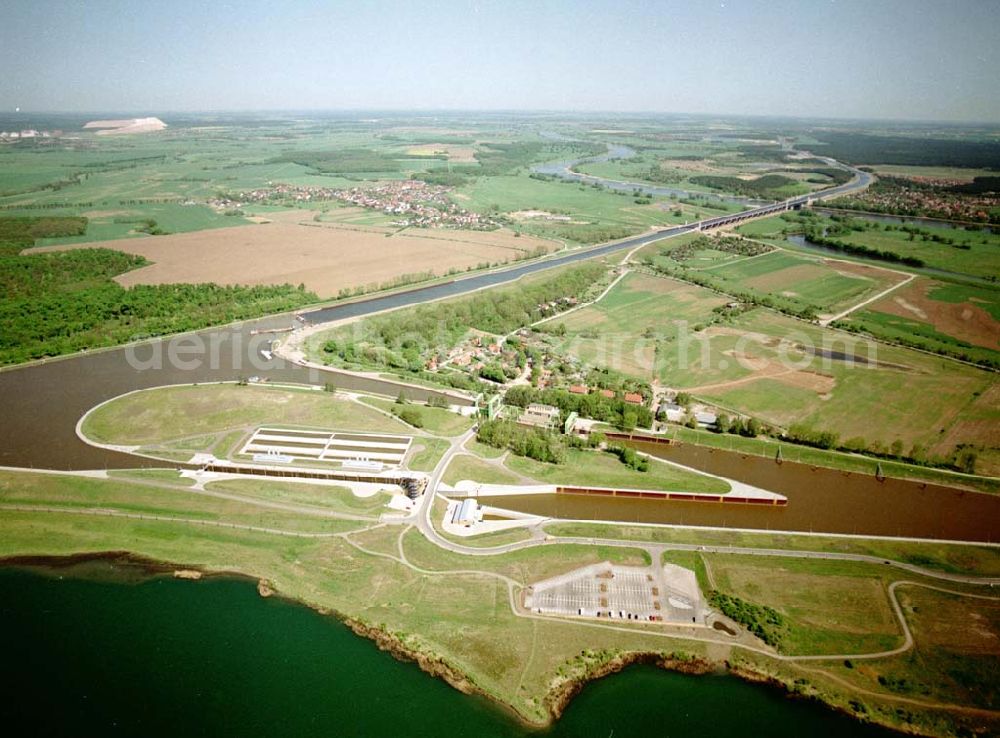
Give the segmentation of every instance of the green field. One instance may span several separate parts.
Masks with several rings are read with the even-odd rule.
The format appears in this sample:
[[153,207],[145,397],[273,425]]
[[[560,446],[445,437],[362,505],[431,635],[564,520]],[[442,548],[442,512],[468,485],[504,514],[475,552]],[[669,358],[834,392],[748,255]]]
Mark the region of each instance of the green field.
[[760,256],[740,259],[703,270],[737,289],[751,289],[778,294],[832,312],[854,305],[900,281],[903,277],[881,269],[870,269],[865,276],[845,271],[846,264],[828,259],[815,258],[780,250]]
[[599,302],[570,314],[558,322],[566,325],[566,336],[560,339],[559,351],[576,356],[586,362],[607,367],[644,379],[655,378],[659,361],[658,346],[676,339],[679,333],[691,330],[710,316],[713,309],[726,303],[726,299],[703,289],[670,279],[634,272],[627,275]]
[[[640,650],[716,658],[711,647],[659,629],[628,628],[612,630],[557,619],[517,617],[511,612],[504,575],[523,585],[602,560],[624,565],[648,565],[645,550],[611,545],[547,545],[498,556],[461,556],[435,547],[414,530],[381,526],[358,530],[356,523],[283,513],[247,502],[210,498],[188,490],[131,481],[6,472],[0,476],[0,504],[45,505],[45,509],[5,510],[0,523],[0,555],[53,555],[127,549],[147,558],[262,579],[279,594],[380,627],[408,648],[444,662],[469,678],[486,694],[509,705],[531,721],[545,720],[544,696],[556,685],[620,654]],[[777,609],[786,620],[780,648],[789,653],[830,653],[894,645],[900,638],[883,589],[894,573],[883,566],[705,554],[701,577],[723,591]],[[806,672],[727,644],[724,659],[774,677],[788,686],[807,687],[820,699],[845,708],[854,694],[826,677],[831,670],[852,683],[862,679],[869,711],[891,724],[899,722],[892,702],[883,703],[880,696],[893,694],[901,679],[917,679],[935,694],[959,705],[980,706],[990,699],[983,689],[963,693],[954,688],[954,675],[981,665],[953,645],[934,662],[908,654],[872,663],[876,671],[840,673],[840,664],[817,663]],[[967,598],[924,596],[924,590],[905,589],[907,617],[914,626],[918,650],[967,632],[960,620],[977,619],[985,639],[996,628],[992,616],[978,620],[982,608]],[[353,530],[350,540],[333,537],[305,540],[279,531],[342,532]],[[148,515],[146,520],[85,514],[92,505],[118,513]],[[875,679],[880,673],[898,677],[887,688]],[[246,527],[264,524],[277,532],[265,533]],[[927,719],[914,707],[908,720]],[[693,555],[684,555],[683,564],[696,565]],[[400,540],[407,564],[398,560]]]
[[474,456],[464,454],[455,456],[449,464],[443,479],[446,484],[453,485],[462,480],[468,480],[485,484],[516,484],[525,482],[522,478],[506,469],[503,465],[490,463]]
[[[872,539],[774,533],[755,533],[725,530],[694,529],[664,526],[631,526],[627,524],[612,524],[577,522],[557,522],[544,525],[544,529],[550,536],[593,538],[655,544],[655,543],[756,548],[857,554],[892,560],[950,573],[974,573],[978,576],[1000,576],[1000,549],[994,547]],[[672,555],[682,555],[685,551],[675,551]]]
[[586,451],[569,449],[566,464],[550,464],[512,455],[507,458],[505,464],[508,469],[526,478],[540,483],[560,485],[700,492],[722,494],[729,492],[729,484],[723,480],[682,469],[652,460],[648,472],[638,472],[626,466],[614,455],[597,451]]
[[412,444],[410,455],[405,464],[409,470],[431,472],[446,452],[450,445],[446,439],[438,438],[423,435],[415,438]]
[[988,366],[1000,368],[1000,289],[919,278],[907,289],[898,291],[888,300],[880,300],[849,316],[842,324],[846,328],[859,330],[879,337],[936,352],[951,355]]
[[[886,459],[877,459],[853,453],[816,448],[770,438],[751,438],[730,433],[723,434],[701,429],[693,429],[680,425],[671,425],[666,433],[669,437],[684,442],[774,459],[779,449],[783,459],[792,462],[820,466],[871,475],[875,475],[879,466],[887,476],[896,478],[922,480],[946,486],[963,486],[982,491],[994,493],[1000,492],[1000,480],[992,476],[975,476],[957,473],[952,471]],[[984,475],[992,475],[995,468],[984,455],[981,459],[983,467],[980,473]]]
[[[893,253],[903,257],[909,256],[921,259],[927,267],[981,278],[994,279],[1000,272],[1000,234],[977,230],[920,225],[918,234],[912,236],[898,227],[875,223],[873,227],[836,236],[836,240],[851,244]],[[806,224],[818,227],[831,227],[835,222],[827,216],[811,213],[811,217],[796,215],[777,216],[759,220],[739,226],[737,230],[744,235],[782,242],[783,246],[803,251],[805,247],[784,241],[783,231],[794,233]],[[934,237],[954,240],[954,245],[933,241]]]
[[780,650],[793,653],[853,653],[893,649],[904,641],[885,592],[886,582],[896,578],[893,572],[885,573],[869,564],[772,558],[762,562],[753,557],[718,554],[703,554],[709,579],[718,591],[736,596],[748,602],[766,603],[784,616],[786,625],[777,629]]
[[685,218],[678,218],[656,204],[636,205],[631,198],[587,186],[555,181],[543,181],[522,175],[481,178],[457,191],[452,198],[461,206],[480,212],[514,213],[524,211],[541,211],[569,218],[568,222],[535,218],[518,221],[518,228],[527,232],[586,243],[591,243],[625,237],[654,227],[684,222]]
[[206,484],[205,489],[233,494],[253,500],[256,499],[294,506],[304,506],[327,509],[336,512],[352,515],[362,515],[377,519],[379,512],[383,510],[389,498],[389,494],[380,492],[367,497],[359,497],[346,487],[329,485],[309,484],[253,479],[227,479]]
[[[858,438],[887,447],[899,438],[907,451],[916,444],[932,454],[947,455],[964,442],[980,446],[984,469],[993,469],[994,448],[1000,445],[1000,416],[985,393],[994,384],[991,373],[903,348],[878,344],[843,332],[812,325],[760,308],[712,321],[712,310],[726,300],[706,289],[672,280],[635,273],[624,278],[598,303],[565,317],[567,333],[556,350],[644,379],[656,378],[666,386],[685,390],[729,410],[745,413],[782,428],[797,424],[838,433],[841,441]],[[839,352],[878,360],[874,367],[811,354],[806,350]],[[780,251],[712,271],[770,260],[783,264],[798,257]],[[951,290],[945,294],[960,296],[962,291]]]
[[408,403],[402,405],[395,401],[372,397],[363,397],[362,401],[386,412],[397,414],[405,408],[408,412],[416,415],[421,423],[419,427],[433,434],[451,437],[460,435],[472,427],[474,420],[470,417],[458,414],[446,409]]
[[270,424],[370,432],[407,433],[407,427],[394,419],[364,405],[321,392],[229,384],[183,385],[135,392],[102,405],[87,416],[82,429],[86,436],[98,442],[151,447],[173,441],[193,439],[197,448],[202,448],[206,439],[220,438],[238,429],[246,433],[262,425]]
[[[986,409],[990,402],[983,395],[994,383],[993,374],[901,348],[879,345],[762,310],[753,310],[733,319],[729,326],[711,329],[708,340],[699,342],[696,350],[666,357],[663,379],[727,407],[741,410],[777,425],[801,423],[839,433],[842,440],[858,436],[888,444],[899,438],[907,446],[917,443],[941,453],[963,442],[992,444],[983,427],[963,429],[963,419],[982,410],[996,422],[1000,416]],[[878,368],[804,354],[796,345],[866,356],[875,349]]]

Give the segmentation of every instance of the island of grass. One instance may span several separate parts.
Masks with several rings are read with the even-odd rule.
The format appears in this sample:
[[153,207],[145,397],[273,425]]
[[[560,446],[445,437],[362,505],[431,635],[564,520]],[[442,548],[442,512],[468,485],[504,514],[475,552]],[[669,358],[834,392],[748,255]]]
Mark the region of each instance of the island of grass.
[[[406,463],[410,469],[430,471],[447,450],[448,441],[399,420],[391,413],[369,404],[377,398],[362,402],[355,397],[308,388],[275,387],[264,384],[219,383],[194,385],[177,385],[138,391],[115,398],[91,410],[80,423],[80,431],[84,438],[95,443],[128,448],[140,454],[172,461],[186,462],[196,454],[211,454],[219,458],[230,458],[238,453],[246,439],[257,429],[263,426],[360,433],[386,433],[414,437]],[[453,430],[470,421],[446,410],[406,404],[428,418],[430,424]],[[309,461],[296,462],[311,465]]]

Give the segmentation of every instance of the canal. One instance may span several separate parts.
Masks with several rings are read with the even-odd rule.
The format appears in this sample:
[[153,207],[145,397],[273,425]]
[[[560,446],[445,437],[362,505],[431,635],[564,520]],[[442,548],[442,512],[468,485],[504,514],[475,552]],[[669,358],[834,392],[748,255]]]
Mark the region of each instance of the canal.
[[997,543],[1000,514],[1000,496],[931,484],[891,478],[880,481],[872,474],[849,472],[786,461],[780,464],[769,458],[687,444],[668,445],[634,441],[629,444],[643,452],[699,470],[744,482],[788,497],[786,507],[601,497],[563,494],[507,496],[491,500],[491,504],[524,513],[575,520],[614,521],[860,535],[923,538]]

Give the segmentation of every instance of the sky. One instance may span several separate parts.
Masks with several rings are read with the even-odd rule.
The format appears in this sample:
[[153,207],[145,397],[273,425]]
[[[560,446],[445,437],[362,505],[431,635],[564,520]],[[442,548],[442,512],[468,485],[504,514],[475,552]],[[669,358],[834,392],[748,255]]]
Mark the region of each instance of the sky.
[[244,0],[237,2],[118,0],[4,0],[0,14],[0,111],[134,112],[249,110],[543,110],[653,112],[956,121],[1000,123],[1000,0],[663,0],[405,1],[401,0]]

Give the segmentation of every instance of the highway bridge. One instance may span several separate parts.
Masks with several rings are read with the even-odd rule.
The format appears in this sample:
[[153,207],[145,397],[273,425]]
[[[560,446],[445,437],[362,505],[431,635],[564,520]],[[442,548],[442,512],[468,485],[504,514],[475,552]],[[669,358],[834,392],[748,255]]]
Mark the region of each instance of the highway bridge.
[[465,293],[514,281],[525,275],[621,251],[628,250],[686,233],[706,230],[805,207],[814,201],[839,196],[866,188],[874,180],[870,174],[841,164],[831,159],[824,159],[830,166],[850,171],[855,177],[845,184],[730,214],[705,219],[688,224],[666,228],[594,247],[582,248],[503,269],[482,273],[429,286],[332,306],[302,313],[298,316],[305,322],[316,324],[342,320],[460,295]]

